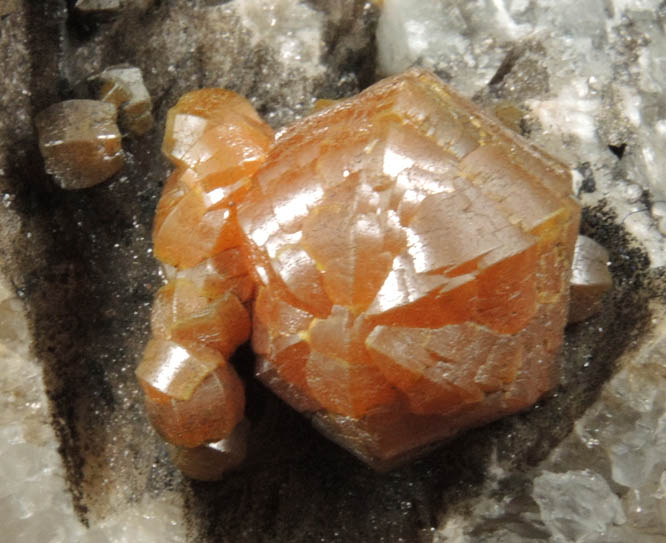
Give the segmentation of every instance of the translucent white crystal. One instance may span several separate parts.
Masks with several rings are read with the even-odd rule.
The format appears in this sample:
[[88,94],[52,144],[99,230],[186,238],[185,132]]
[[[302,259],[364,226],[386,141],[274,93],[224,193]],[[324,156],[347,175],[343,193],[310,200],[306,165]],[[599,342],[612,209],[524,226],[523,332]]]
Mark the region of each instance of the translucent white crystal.
[[433,57],[434,50],[447,51],[451,54],[463,54],[468,43],[458,32],[449,32],[456,27],[460,28],[465,25],[457,6],[449,6],[448,11],[445,3],[435,0],[386,0],[384,4],[377,31],[377,35],[380,46],[378,59],[380,68],[384,73],[398,73],[408,68],[417,60],[424,57]]
[[646,415],[637,422],[633,430],[619,436],[618,440],[607,450],[612,463],[612,474],[613,480],[620,484],[634,488],[639,488],[659,474],[654,472],[657,466],[666,466],[666,415],[662,415],[656,422],[653,417]]
[[641,489],[632,489],[623,496],[622,501],[628,520],[627,524],[636,530],[653,535],[663,535],[666,524],[666,485],[666,471],[662,471],[661,476],[652,478]]
[[597,448],[606,455],[610,463],[611,477],[617,483],[637,490],[658,477],[666,465],[666,379],[662,378],[664,361],[663,352],[666,334],[662,323],[643,349],[628,359],[626,364],[606,386],[598,402],[575,424],[575,432],[589,448]]
[[561,474],[545,471],[534,480],[533,496],[540,508],[543,522],[552,533],[555,541],[571,541],[575,542],[594,541],[602,541],[601,537],[614,525],[623,524],[626,520],[619,498],[613,493],[608,484],[601,476],[590,470],[572,471]]

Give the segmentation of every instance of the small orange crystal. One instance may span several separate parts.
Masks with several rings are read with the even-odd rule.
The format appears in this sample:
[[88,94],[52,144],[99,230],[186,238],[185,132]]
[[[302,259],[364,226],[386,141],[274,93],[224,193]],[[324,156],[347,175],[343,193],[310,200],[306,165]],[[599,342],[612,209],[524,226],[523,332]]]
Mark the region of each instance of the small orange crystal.
[[232,92],[219,89],[206,89],[186,94],[169,113],[163,150],[178,167],[167,182],[156,212],[153,235],[156,256],[166,264],[169,281],[157,294],[151,317],[152,338],[136,373],[144,392],[147,414],[159,434],[176,447],[175,457],[186,472],[206,479],[191,462],[207,462],[220,456],[228,467],[237,465],[244,455],[245,431],[236,431],[242,422],[245,403],[243,385],[227,358],[250,338],[251,326],[249,305],[255,289],[240,252],[242,240],[236,220],[236,208],[251,183],[251,177],[264,160],[273,136],[272,130],[259,117],[246,100]]
[[[528,407],[556,383],[555,363],[566,321],[571,263],[581,209],[571,196],[569,170],[507,129],[426,71],[415,69],[377,83],[354,98],[333,103],[282,131],[272,143],[270,132],[245,101],[227,91],[199,91],[184,98],[170,114],[164,149],[179,168],[167,185],[156,217],[155,254],[177,269],[155,305],[152,328],[161,342],[201,343],[225,354],[244,337],[244,304],[252,311],[252,344],[258,357],[257,376],[288,403],[312,417],[313,423],[329,437],[378,469],[388,468],[465,429]],[[239,301],[235,311],[210,309],[224,293],[210,285],[226,285]],[[145,388],[167,393],[150,371],[138,372],[147,375]],[[234,339],[226,346],[215,346],[218,337]],[[238,268],[241,253],[249,276]],[[248,282],[256,284],[254,297],[247,293]],[[198,379],[209,370],[197,363]],[[223,333],[204,330],[224,326]]]

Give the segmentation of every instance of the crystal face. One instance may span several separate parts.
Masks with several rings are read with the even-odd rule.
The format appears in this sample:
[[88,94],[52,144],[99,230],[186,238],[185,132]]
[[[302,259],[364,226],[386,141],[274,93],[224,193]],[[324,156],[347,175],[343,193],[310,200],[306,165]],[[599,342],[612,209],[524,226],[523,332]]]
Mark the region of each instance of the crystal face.
[[[153,339],[138,373],[150,401],[186,402],[215,370],[208,350],[222,352],[220,366],[249,332],[248,314],[252,315],[252,345],[258,358],[256,373],[264,383],[296,409],[307,414],[323,433],[377,469],[389,468],[462,431],[528,407],[556,383],[556,359],[566,322],[572,257],[581,209],[571,196],[569,170],[498,123],[426,71],[412,70],[377,83],[354,98],[334,103],[287,128],[275,138],[246,101],[227,91],[199,91],[186,95],[170,113],[163,149],[178,167],[167,184],[155,221],[155,254],[169,265],[170,282],[159,294],[153,312]],[[224,393],[219,405],[233,404],[236,421],[241,400]],[[220,431],[186,447],[226,438],[231,429]],[[212,309],[232,296],[237,306],[221,312]]]
[[88,78],[88,85],[99,100],[114,104],[120,112],[120,123],[123,128],[137,135],[143,135],[152,128],[153,123],[151,98],[145,86],[140,68],[124,64],[109,67],[97,74]]
[[601,310],[602,300],[603,295],[612,287],[613,281],[608,266],[609,256],[608,251],[589,237],[579,235],[576,242],[572,266],[571,287],[571,296],[568,319],[569,323],[582,321]]
[[432,442],[531,405],[554,384],[554,364],[566,319],[571,258],[578,228],[579,207],[571,198],[568,170],[505,129],[426,72],[412,71],[379,83],[352,99],[338,103],[292,126],[279,136],[238,214],[240,225],[249,242],[258,290],[254,311],[253,346],[262,360],[258,375],[290,404],[312,413],[316,425],[355,454],[380,467],[410,455]]

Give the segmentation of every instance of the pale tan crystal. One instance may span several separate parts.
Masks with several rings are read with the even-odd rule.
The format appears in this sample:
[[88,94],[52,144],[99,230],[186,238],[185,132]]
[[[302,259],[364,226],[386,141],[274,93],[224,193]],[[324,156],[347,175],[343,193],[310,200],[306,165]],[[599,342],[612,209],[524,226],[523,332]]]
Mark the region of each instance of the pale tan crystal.
[[106,102],[90,100],[70,100],[54,104],[37,115],[35,122],[39,138],[39,145],[47,172],[54,176],[57,183],[64,189],[79,189],[91,187],[109,178],[123,166],[124,160],[121,144],[121,136],[116,123],[117,111],[115,105]]
[[152,113],[152,103],[150,95],[144,83],[142,74],[139,68],[124,64],[123,65],[111,66],[89,79],[89,83],[93,88],[93,92],[99,100],[112,103],[120,110],[120,123],[123,128],[137,135],[142,135],[152,128],[154,123]]
[[609,258],[608,251],[589,237],[580,235],[577,239],[575,249],[572,268],[571,285],[571,296],[568,321],[573,323],[583,321],[601,310],[603,296],[613,285],[612,277],[608,268]]

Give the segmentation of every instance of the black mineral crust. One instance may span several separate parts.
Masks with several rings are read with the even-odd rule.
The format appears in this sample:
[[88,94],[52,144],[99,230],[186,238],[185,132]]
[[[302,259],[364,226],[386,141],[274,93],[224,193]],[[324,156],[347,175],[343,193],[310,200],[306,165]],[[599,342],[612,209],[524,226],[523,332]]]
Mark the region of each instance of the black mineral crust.
[[[252,354],[246,347],[234,359],[247,384],[251,433],[247,463],[217,484],[187,481],[169,462],[166,448],[146,421],[133,372],[147,338],[150,303],[162,280],[151,252],[150,232],[155,205],[168,171],[159,150],[166,111],[185,90],[208,85],[224,85],[249,97],[276,126],[306,112],[305,96],[337,97],[352,94],[373,80],[375,9],[362,1],[309,2],[327,17],[326,71],[315,79],[281,69],[266,46],[252,42],[222,2],[158,1],[145,12],[128,11],[82,31],[71,1],[21,2],[19,10],[0,19],[0,39],[14,48],[5,49],[6,72],[24,73],[28,65],[27,88],[17,89],[8,80],[6,96],[17,96],[13,109],[0,109],[0,163],[0,191],[6,204],[0,207],[1,272],[9,277],[26,306],[48,389],[51,411],[70,488],[81,520],[92,526],[116,510],[167,490],[183,494],[186,505],[190,542],[319,542],[432,541],[440,519],[464,500],[479,493],[494,450],[502,467],[526,468],[540,460],[570,431],[574,420],[594,400],[620,354],[632,347],[649,320],[647,301],[664,293],[663,278],[648,270],[649,261],[605,206],[585,210],[582,231],[609,249],[615,285],[598,317],[569,327],[562,359],[562,386],[534,409],[469,432],[420,460],[389,474],[377,474],[319,435],[307,422],[250,378]],[[10,122],[17,114],[30,118],[53,103],[70,98],[77,84],[105,67],[127,62],[141,69],[153,101],[156,127],[141,137],[127,136],[123,141],[127,164],[107,183],[73,193],[59,189],[45,172],[33,129]],[[26,24],[26,40],[12,33],[16,24]]]

